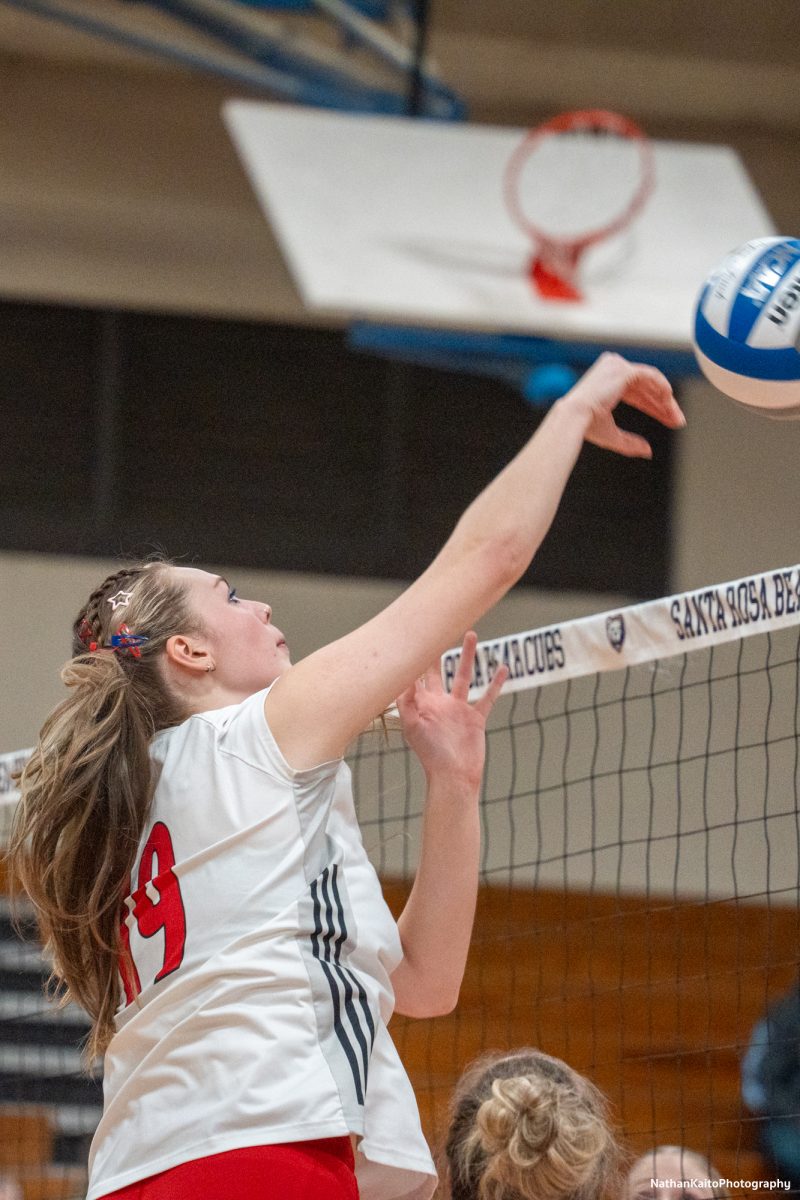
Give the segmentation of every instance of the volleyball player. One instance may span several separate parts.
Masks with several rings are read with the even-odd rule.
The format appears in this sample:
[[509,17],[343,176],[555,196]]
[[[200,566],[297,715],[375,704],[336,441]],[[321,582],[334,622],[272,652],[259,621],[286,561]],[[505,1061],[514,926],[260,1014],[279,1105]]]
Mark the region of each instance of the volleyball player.
[[[667,381],[657,370],[605,354],[547,416],[531,441],[470,506],[429,568],[387,608],[355,631],[293,665],[268,604],[239,598],[225,580],[191,568],[155,565],[111,576],[93,592],[74,625],[74,657],[62,674],[72,694],[50,715],[24,774],[12,851],[14,864],[36,907],[57,977],[94,1020],[90,1051],[105,1052],[104,1111],[91,1151],[89,1200],[170,1200],[177,1196],[338,1200],[357,1195],[347,1134],[360,1138],[357,1183],[363,1200],[426,1197],[433,1190],[433,1170],[407,1080],[385,1027],[393,1008],[418,1016],[449,1010],[456,1001],[473,916],[477,867],[477,799],[486,717],[503,675],[472,710],[465,703],[475,636],[465,642],[462,670],[448,699],[429,665],[518,581],[544,537],[584,439],[627,456],[650,457],[647,440],[618,428],[612,414],[620,398],[673,428],[685,423]],[[362,847],[342,756],[349,742],[395,699],[429,780],[421,860],[409,902],[395,927]]]
[[664,1145],[653,1148],[638,1158],[629,1169],[623,1191],[623,1200],[725,1200],[730,1194],[717,1169],[700,1153],[678,1145]]
[[600,1200],[604,1196],[619,1195],[620,1153],[607,1116],[607,1104],[600,1091],[561,1060],[532,1049],[521,1049],[512,1053],[484,1056],[467,1069],[456,1088],[445,1149],[447,1200]]

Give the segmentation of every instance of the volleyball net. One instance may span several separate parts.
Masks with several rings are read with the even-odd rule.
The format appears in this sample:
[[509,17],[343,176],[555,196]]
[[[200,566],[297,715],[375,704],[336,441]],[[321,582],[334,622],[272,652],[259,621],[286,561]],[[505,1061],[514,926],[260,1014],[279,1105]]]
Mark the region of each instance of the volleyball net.
[[[703,1154],[732,1182],[772,1178],[759,1153],[762,1112],[742,1106],[740,1070],[755,1024],[797,983],[800,828],[798,809],[800,570],[795,567],[481,644],[472,685],[477,696],[499,661],[508,664],[512,676],[492,716],[482,803],[482,883],[470,960],[458,1008],[452,1016],[427,1022],[394,1021],[393,1033],[411,1071],[428,1130],[435,1141],[443,1130],[451,1087],[466,1063],[484,1050],[534,1045],[584,1071],[609,1095],[627,1142],[637,1153],[667,1142],[686,1145]],[[424,786],[399,734],[386,743],[363,737],[353,767],[363,837],[396,907],[416,861]],[[800,1114],[800,1026],[784,1057],[797,1060],[797,1095],[785,1117]],[[454,674],[456,653],[443,658],[444,677]]]
[[[783,1045],[765,1024],[751,1045],[754,1027],[797,984],[800,858],[798,791],[800,716],[800,566],[480,644],[472,689],[477,697],[499,661],[508,664],[511,676],[491,717],[483,794],[481,887],[471,954],[459,1005],[451,1016],[430,1021],[393,1020],[392,1032],[414,1082],[427,1133],[435,1144],[443,1133],[452,1087],[465,1065],[484,1050],[536,1046],[588,1074],[610,1097],[619,1127],[632,1151],[677,1142],[703,1154],[731,1182],[777,1178],[758,1153],[764,1107],[762,1050],[800,1062],[800,1030]],[[48,1112],[73,1160],[79,1163],[99,1097],[82,1087],[68,1031],[48,1032],[40,1004],[12,976],[17,969],[7,951],[0,1018],[0,1107],[35,1102]],[[401,906],[416,865],[424,796],[422,775],[398,732],[362,736],[351,758],[362,835],[395,909]],[[12,774],[25,752],[0,758],[0,795],[7,815],[14,803]],[[741,1102],[740,1064],[748,1049],[753,1084],[749,1108]],[[452,678],[458,657],[456,651],[443,657],[444,679]],[[784,1121],[800,1114],[800,1086],[796,1103],[784,1100]]]

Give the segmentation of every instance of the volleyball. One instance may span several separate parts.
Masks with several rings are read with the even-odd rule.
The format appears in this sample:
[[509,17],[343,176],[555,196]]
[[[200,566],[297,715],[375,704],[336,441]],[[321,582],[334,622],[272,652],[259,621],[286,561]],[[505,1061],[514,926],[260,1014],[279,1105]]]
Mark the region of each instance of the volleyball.
[[694,352],[703,373],[719,390],[751,410],[778,419],[800,419],[800,240],[786,237],[770,237],[750,241],[730,253],[705,280],[699,296],[694,323]]

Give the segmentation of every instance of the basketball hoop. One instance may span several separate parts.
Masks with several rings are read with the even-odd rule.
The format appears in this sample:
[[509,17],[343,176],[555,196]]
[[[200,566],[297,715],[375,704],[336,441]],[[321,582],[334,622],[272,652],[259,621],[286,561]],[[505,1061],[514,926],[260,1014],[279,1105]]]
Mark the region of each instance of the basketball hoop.
[[645,204],[654,186],[654,162],[651,142],[635,123],[619,113],[598,109],[564,112],[531,130],[511,156],[504,176],[504,199],[513,221],[534,241],[535,249],[529,268],[530,279],[538,294],[550,301],[579,301],[583,298],[578,286],[578,268],[585,251],[626,229]]

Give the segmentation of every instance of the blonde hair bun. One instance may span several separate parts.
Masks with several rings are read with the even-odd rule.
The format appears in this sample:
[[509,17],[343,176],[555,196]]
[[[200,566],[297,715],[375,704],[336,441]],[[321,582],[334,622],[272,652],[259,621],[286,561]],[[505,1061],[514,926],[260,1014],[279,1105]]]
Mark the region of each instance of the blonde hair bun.
[[563,1062],[537,1051],[526,1051],[482,1060],[465,1074],[456,1094],[453,1118],[446,1148],[453,1200],[596,1200],[617,1181],[619,1151],[607,1120],[606,1103],[599,1090]]
[[505,1079],[495,1079],[491,1086],[491,1096],[481,1104],[476,1116],[476,1127],[481,1139],[482,1148],[487,1155],[507,1152],[516,1161],[530,1165],[550,1148],[558,1134],[558,1090],[552,1081],[521,1076]]

